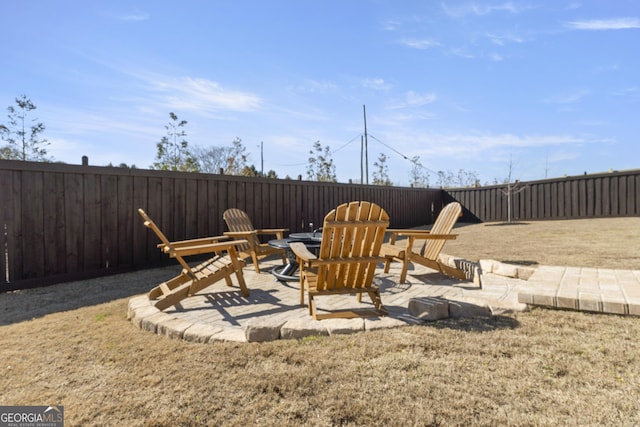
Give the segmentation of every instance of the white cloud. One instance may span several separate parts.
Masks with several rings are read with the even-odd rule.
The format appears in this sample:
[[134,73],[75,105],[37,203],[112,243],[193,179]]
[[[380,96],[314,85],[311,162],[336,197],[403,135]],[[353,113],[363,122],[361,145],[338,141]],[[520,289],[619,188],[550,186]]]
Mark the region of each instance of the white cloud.
[[449,16],[453,18],[457,18],[469,15],[483,16],[495,12],[507,12],[513,14],[518,14],[531,8],[527,6],[518,5],[511,2],[507,2],[500,4],[480,4],[471,2],[458,6],[452,7],[443,3],[441,6],[444,12]]
[[391,109],[397,109],[410,108],[421,107],[435,102],[437,98],[436,94],[432,93],[417,93],[413,91],[408,91],[410,92],[405,93],[404,98],[400,100],[393,101],[389,107]]
[[150,15],[149,13],[136,11],[132,13],[120,16],[119,19],[123,21],[132,22],[146,21],[150,19]]
[[260,109],[263,101],[256,95],[246,92],[226,89],[216,82],[204,78],[182,77],[173,77],[149,74],[139,74],[136,76],[147,84],[150,91],[160,97],[159,102],[170,108],[183,111],[191,111],[205,115],[213,113],[226,112],[252,112]]
[[367,88],[371,89],[384,91],[388,90],[392,88],[391,84],[386,82],[383,78],[367,78],[362,81],[362,85]]
[[470,52],[464,48],[454,48],[449,51],[453,54],[453,55],[468,59],[474,59],[478,56],[475,54]]
[[576,103],[580,101],[589,94],[589,90],[578,90],[573,92],[561,94],[556,94],[552,96],[545,99],[544,102],[554,104],[571,104]]
[[434,102],[438,98],[434,93],[430,93],[420,94],[413,91],[408,91],[405,98],[407,106],[421,106],[429,104]]
[[517,35],[511,33],[505,34],[498,34],[486,32],[485,36],[490,40],[490,42],[499,46],[503,46],[508,43],[523,43],[524,39]]
[[442,46],[439,42],[429,39],[404,39],[399,42],[403,45],[415,49],[424,50],[432,48]]
[[386,31],[393,31],[397,30],[400,26],[400,22],[399,21],[391,20],[389,21],[384,22],[382,28]]
[[625,88],[613,92],[611,93],[615,96],[626,97],[630,96],[634,97],[639,95],[640,93],[640,87],[636,86]]
[[334,82],[320,81],[308,79],[302,83],[290,88],[295,92],[301,93],[320,94],[333,92],[337,89],[337,85]]
[[596,20],[585,20],[569,22],[565,25],[569,28],[579,30],[610,30],[631,29],[640,28],[640,19],[631,17],[626,17],[624,18],[620,18]]

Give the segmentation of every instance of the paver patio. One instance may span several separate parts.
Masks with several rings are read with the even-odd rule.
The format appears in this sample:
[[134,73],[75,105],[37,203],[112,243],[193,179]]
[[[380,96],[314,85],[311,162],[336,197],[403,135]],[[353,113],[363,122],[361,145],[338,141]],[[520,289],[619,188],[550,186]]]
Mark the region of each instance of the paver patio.
[[[300,306],[298,282],[279,282],[269,272],[269,266],[279,265],[278,260],[263,262],[264,270],[258,275],[250,264],[242,270],[251,295],[243,298],[238,287],[228,287],[222,282],[213,285],[173,307],[160,311],[153,307],[145,294],[130,299],[128,316],[135,325],[144,330],[174,338],[200,342],[212,342],[220,340],[245,342],[298,338],[307,336],[351,333],[423,323],[427,319],[452,317],[501,315],[506,312],[523,310],[532,305],[624,315],[640,315],[640,271],[548,266],[526,268],[489,261],[482,261],[482,289],[477,284],[449,278],[423,266],[411,266],[406,284],[397,283],[401,264],[393,263],[389,273],[377,272],[376,282],[380,287],[383,304],[390,314],[384,317],[313,320],[309,314],[307,306]],[[365,295],[360,303],[352,296],[332,296],[317,298],[318,310],[367,310],[373,306]],[[150,282],[149,289],[158,284]]]

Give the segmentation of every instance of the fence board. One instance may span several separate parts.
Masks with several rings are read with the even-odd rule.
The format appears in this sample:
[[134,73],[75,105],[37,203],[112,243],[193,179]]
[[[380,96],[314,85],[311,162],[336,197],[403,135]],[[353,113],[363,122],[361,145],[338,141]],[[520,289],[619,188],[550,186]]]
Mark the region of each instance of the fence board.
[[611,215],[616,216],[620,215],[620,192],[619,194],[620,189],[619,187],[620,179],[612,179],[610,182],[611,210]]
[[120,175],[117,178],[117,196],[118,256],[116,265],[129,267],[133,265],[133,249],[131,242],[133,239],[133,233],[134,223],[139,226],[141,219],[137,213],[137,208],[142,208],[147,209],[147,206],[134,206],[133,201],[133,177]]
[[[154,233],[148,232],[147,228],[143,226],[133,226],[133,239],[131,243],[133,247],[133,267],[144,266],[149,258],[149,254],[157,251],[156,245],[158,242],[156,236],[150,236]],[[133,180],[133,193],[132,197],[134,206],[139,207],[143,207],[148,205],[153,206],[149,203],[148,194],[148,178],[134,175]],[[157,215],[152,211],[147,211],[151,219],[157,224]],[[172,230],[163,230],[164,233],[171,237]],[[138,224],[142,224],[140,219]]]
[[82,175],[77,173],[65,174],[65,209],[67,269],[68,272],[84,271],[83,240],[83,228],[84,220],[83,199],[84,193]]
[[44,189],[43,193],[44,207],[44,274],[49,275],[65,273],[66,269],[65,254],[66,251],[64,211],[64,176],[60,173],[53,172],[46,174],[44,181]]
[[22,176],[23,186],[31,189],[31,191],[22,193],[22,204],[23,208],[22,215],[22,221],[25,231],[21,237],[22,251],[24,255],[23,262],[23,273],[26,279],[44,275],[44,224],[43,217],[44,213],[43,184],[43,173],[34,171],[25,171]]
[[14,203],[15,199],[13,189],[13,179],[15,175],[9,171],[0,170],[0,283],[4,282],[8,282],[10,276],[16,273],[10,267],[14,264],[8,262],[9,249],[15,251],[14,243],[15,242],[13,228],[9,232],[9,226],[14,224]]
[[117,176],[111,175],[106,175],[102,177],[101,184],[102,205],[101,214],[101,245],[102,259],[100,264],[100,268],[108,268],[117,264],[118,257],[118,240],[119,232],[118,228],[117,205],[118,183]]

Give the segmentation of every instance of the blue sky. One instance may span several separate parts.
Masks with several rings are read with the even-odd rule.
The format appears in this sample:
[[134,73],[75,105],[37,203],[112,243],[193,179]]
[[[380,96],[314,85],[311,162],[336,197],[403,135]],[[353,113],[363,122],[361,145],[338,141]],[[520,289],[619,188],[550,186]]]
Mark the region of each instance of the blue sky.
[[410,158],[417,156],[435,185],[438,171],[475,171],[483,184],[507,178],[511,162],[513,179],[530,180],[640,167],[640,2],[635,0],[597,1],[476,1],[318,0],[148,1],[125,0],[99,1],[31,0],[5,2],[0,17],[0,37],[5,41],[0,70],[0,108],[4,109],[23,93],[39,107],[32,116],[45,123],[50,155],[61,162],[76,163],[86,154],[93,165],[128,163],[147,169],[154,161],[157,142],[165,135],[170,111],[187,121],[187,139],[192,146],[229,146],[236,137],[241,138],[256,169],[275,170],[279,177],[305,175],[308,156],[315,140],[331,149],[339,182],[361,179],[361,136],[364,131],[363,104],[366,108],[370,181],[378,155],[385,153],[391,180],[398,185],[409,185]]

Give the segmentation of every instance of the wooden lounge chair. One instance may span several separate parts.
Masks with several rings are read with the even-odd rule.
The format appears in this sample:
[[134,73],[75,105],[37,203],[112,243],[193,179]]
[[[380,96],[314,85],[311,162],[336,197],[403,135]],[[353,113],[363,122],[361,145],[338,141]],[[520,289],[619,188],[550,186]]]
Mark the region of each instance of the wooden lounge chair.
[[373,302],[376,311],[367,310],[374,316],[385,315],[386,311],[382,304],[379,289],[373,282],[374,275],[377,264],[386,260],[379,253],[389,221],[387,213],[379,206],[373,203],[356,201],[340,205],[324,217],[321,245],[317,256],[309,251],[304,243],[298,242],[291,243],[290,247],[297,257],[300,264],[300,303],[304,305],[304,292],[308,294],[309,313],[316,319],[335,317],[359,317],[363,316],[353,311],[342,311],[321,315],[316,312],[314,297],[322,295],[349,294],[358,294],[357,302],[361,301],[362,293],[367,293]]
[[251,258],[256,272],[260,273],[258,260],[274,254],[281,256],[284,265],[286,262],[286,253],[285,249],[272,247],[267,244],[260,241],[259,236],[264,235],[271,235],[278,239],[284,239],[284,233],[289,230],[285,228],[273,229],[255,229],[248,215],[242,210],[236,208],[232,208],[226,210],[223,214],[223,218],[229,230],[224,235],[245,241],[237,247],[238,252],[243,259]]
[[[182,267],[181,274],[153,288],[148,294],[150,299],[155,301],[154,306],[161,310],[169,307],[222,279],[226,281],[227,286],[233,286],[231,276],[235,274],[243,296],[247,297],[249,293],[244,280],[242,269],[245,265],[244,261],[239,259],[236,252],[236,246],[242,244],[242,241],[229,240],[227,236],[220,236],[174,242],[170,242],[156,225],[141,208],[137,210],[144,220],[144,225],[154,231],[161,243],[157,245],[160,250],[178,261]],[[192,268],[183,257],[203,254],[214,253],[213,257]]]
[[[405,283],[407,274],[408,265],[412,262],[428,267],[450,276],[463,280],[467,279],[465,272],[445,264],[438,259],[443,247],[447,240],[456,239],[457,235],[450,233],[462,213],[461,204],[454,202],[446,205],[437,218],[431,230],[388,230],[391,234],[389,242],[382,245],[381,253],[387,257],[384,270],[385,274],[389,271],[390,263],[394,260],[399,260],[402,264],[400,283]],[[416,253],[414,245],[421,240],[425,241],[420,250]],[[396,243],[397,236],[402,236],[407,238]]]

